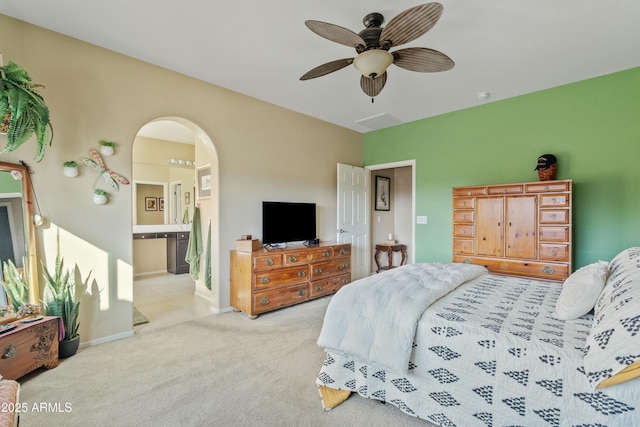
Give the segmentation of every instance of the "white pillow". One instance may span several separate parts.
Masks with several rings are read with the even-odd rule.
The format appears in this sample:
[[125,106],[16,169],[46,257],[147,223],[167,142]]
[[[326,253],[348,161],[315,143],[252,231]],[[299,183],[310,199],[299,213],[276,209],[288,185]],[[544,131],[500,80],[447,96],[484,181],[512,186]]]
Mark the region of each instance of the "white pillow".
[[590,312],[593,308],[605,285],[608,275],[608,263],[604,261],[599,261],[595,263],[587,265],[577,270],[566,279],[561,292],[556,303],[556,313],[558,318],[562,320],[569,320],[578,318]]

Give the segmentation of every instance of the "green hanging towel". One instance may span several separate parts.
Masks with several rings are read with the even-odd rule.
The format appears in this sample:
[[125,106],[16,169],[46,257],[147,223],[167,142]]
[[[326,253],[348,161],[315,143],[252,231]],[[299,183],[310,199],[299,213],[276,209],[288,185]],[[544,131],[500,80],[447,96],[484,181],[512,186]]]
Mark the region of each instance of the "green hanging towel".
[[202,252],[202,240],[201,229],[200,210],[198,206],[195,206],[190,235],[186,252],[185,261],[190,265],[189,272],[190,276],[194,281],[199,278],[200,260],[200,256]]
[[211,290],[211,222],[209,221],[206,246],[205,255],[205,284],[207,289]]
[[185,224],[189,223],[189,208],[188,205],[185,209],[182,220],[182,223]]

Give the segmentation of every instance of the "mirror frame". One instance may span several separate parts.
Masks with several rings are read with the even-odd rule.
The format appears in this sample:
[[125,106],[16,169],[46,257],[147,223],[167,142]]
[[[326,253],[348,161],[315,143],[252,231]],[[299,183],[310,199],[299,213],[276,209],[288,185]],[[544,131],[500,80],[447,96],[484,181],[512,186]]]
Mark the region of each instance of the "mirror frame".
[[38,270],[37,268],[36,235],[35,224],[33,218],[34,213],[33,192],[29,167],[25,163],[17,164],[0,162],[0,171],[12,171],[16,170],[22,173],[23,223],[25,235],[25,240],[27,243],[26,276],[29,289],[29,301],[33,304],[39,304]]

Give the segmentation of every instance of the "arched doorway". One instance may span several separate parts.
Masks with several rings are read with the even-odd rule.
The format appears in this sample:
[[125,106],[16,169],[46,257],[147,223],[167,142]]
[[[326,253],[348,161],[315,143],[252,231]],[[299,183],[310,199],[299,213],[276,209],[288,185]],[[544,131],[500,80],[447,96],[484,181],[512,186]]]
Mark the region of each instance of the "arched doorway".
[[[132,195],[134,291],[134,308],[148,319],[150,323],[135,327],[140,330],[151,329],[203,316],[217,311],[219,290],[219,187],[218,158],[213,142],[199,126],[185,119],[177,117],[162,117],[150,121],[142,126],[133,142],[132,165]],[[189,273],[189,265],[184,266],[184,253],[190,233],[199,232],[203,246],[198,277],[194,280]],[[192,222],[196,206],[200,213],[200,229],[195,231]],[[210,280],[206,280],[205,267],[210,267]],[[202,178],[206,176],[206,192],[203,186]]]

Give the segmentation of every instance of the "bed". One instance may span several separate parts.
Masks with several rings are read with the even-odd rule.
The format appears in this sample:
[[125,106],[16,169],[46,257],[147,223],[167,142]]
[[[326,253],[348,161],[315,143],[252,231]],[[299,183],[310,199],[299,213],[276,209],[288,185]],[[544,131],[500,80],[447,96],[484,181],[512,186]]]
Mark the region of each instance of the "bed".
[[640,417],[640,317],[640,248],[628,248],[607,263],[601,262],[581,268],[562,283],[492,273],[478,265],[426,263],[407,265],[353,282],[340,290],[329,304],[318,344],[325,349],[325,359],[316,380],[326,409],[336,406],[352,393],[391,404],[408,414],[442,426],[636,426]]

